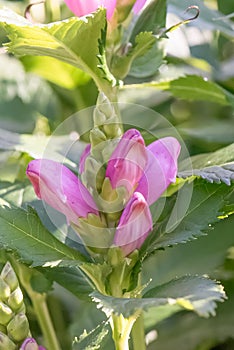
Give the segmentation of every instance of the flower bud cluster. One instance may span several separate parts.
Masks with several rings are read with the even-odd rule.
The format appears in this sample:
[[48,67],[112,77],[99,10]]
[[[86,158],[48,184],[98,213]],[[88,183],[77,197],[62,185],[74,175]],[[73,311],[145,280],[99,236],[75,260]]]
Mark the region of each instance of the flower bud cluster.
[[18,349],[18,345],[22,343],[23,340],[28,337],[30,333],[28,320],[25,313],[25,308],[22,291],[21,291],[17,277],[10,263],[8,261],[3,268],[0,275],[0,350],[13,350]]

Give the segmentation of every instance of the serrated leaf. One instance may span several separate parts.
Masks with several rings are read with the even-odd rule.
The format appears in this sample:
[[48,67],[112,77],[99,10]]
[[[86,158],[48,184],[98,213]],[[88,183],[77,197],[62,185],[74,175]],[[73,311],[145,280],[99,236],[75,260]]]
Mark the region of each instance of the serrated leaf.
[[[222,182],[227,185],[231,185],[231,183],[234,179],[234,144],[233,144],[214,152],[205,154],[197,155],[183,161],[180,165],[182,170],[179,172],[178,176],[184,178],[189,177],[193,175],[198,176],[204,179],[209,182],[214,183],[212,182],[218,183]],[[193,170],[186,170],[188,164],[192,164]]]
[[213,102],[223,105],[234,105],[234,98],[232,94],[215,83],[207,80],[202,77],[193,75],[186,75],[188,76],[177,78],[177,79],[155,82],[153,81],[148,83],[129,85],[124,87],[125,89],[130,88],[140,88],[144,87],[155,88],[161,90],[170,92],[173,96],[191,101],[195,101],[199,100]]
[[[228,203],[228,197],[233,194],[234,186],[227,186],[223,184],[220,185],[207,183],[203,180],[196,180],[194,183],[191,201],[186,213],[181,221],[177,222],[177,207],[173,208],[174,198],[170,196],[169,202],[165,204],[167,208],[172,206],[169,213],[162,222],[156,223],[154,230],[148,237],[141,248],[141,254],[147,256],[156,250],[175,245],[179,243],[184,243],[205,234],[211,228],[213,224],[219,221],[218,217],[222,215],[225,216],[225,209],[224,205]],[[184,184],[189,191],[190,184]]]
[[[171,350],[171,343],[170,339],[173,339],[173,345],[175,349],[186,350],[217,348],[218,343],[222,343],[227,339],[233,338],[234,313],[232,311],[234,307],[233,286],[230,284],[229,286],[225,285],[225,289],[229,295],[228,300],[221,304],[219,304],[216,317],[207,319],[201,319],[196,314],[188,312],[179,312],[161,322],[155,324],[148,329],[147,331],[157,329],[158,338],[149,345],[149,350],[154,350],[158,348],[161,350]],[[227,349],[232,349],[232,347],[228,347]]]
[[55,266],[63,261],[79,262],[87,260],[82,254],[75,250],[68,247],[55,238],[41,223],[37,215],[33,210],[27,211],[19,208],[11,207],[0,207],[0,244],[2,248],[15,252],[22,262],[26,262],[32,266]]
[[35,25],[8,9],[2,9],[0,13],[1,26],[5,29],[11,42],[7,44],[8,50],[18,56],[31,55],[47,56],[55,58],[72,65],[82,70],[87,73],[92,77],[99,88],[104,92],[108,92],[109,88],[115,81],[105,65],[100,68],[100,59],[104,56],[103,48],[101,48],[103,32],[105,31],[106,23],[106,19],[105,10],[101,9],[94,13],[82,18],[73,17],[65,20],[44,25]]
[[142,32],[136,36],[134,45],[133,46],[129,51],[128,53],[122,56],[118,56],[114,57],[111,68],[111,70],[116,77],[120,79],[122,79],[126,77],[131,68],[131,66],[135,59],[144,55],[149,51],[156,42],[156,39],[154,35],[150,32]]
[[171,281],[165,284],[152,289],[145,294],[142,299],[136,298],[115,298],[101,294],[97,292],[93,292],[91,296],[94,301],[98,303],[98,307],[101,307],[105,313],[109,314],[113,313],[121,314],[126,318],[133,314],[140,309],[146,310],[152,307],[164,305],[178,305],[182,308],[193,311],[204,317],[215,314],[216,301],[221,301],[225,298],[225,294],[221,285],[204,277],[194,276],[185,276]]
[[107,335],[109,332],[108,322],[103,322],[90,332],[88,334],[85,330],[84,332],[79,338],[74,340],[72,349],[75,350],[94,350],[103,349],[103,345],[104,339]]

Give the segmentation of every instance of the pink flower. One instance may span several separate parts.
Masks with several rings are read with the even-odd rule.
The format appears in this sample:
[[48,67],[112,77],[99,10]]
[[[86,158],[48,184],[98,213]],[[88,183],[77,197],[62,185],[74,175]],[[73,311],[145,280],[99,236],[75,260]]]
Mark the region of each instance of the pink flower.
[[[118,4],[118,0],[65,0],[65,2],[70,9],[75,15],[79,17],[87,15],[95,11],[100,7],[102,6],[102,7],[106,8],[107,14],[107,19],[110,20],[113,15],[115,9]],[[134,5],[133,8],[133,12],[136,14],[141,10],[144,5],[146,1],[147,0],[137,0]]]
[[135,129],[131,129],[126,131],[120,140],[116,148],[109,159],[106,171],[106,175],[110,180],[111,184],[114,189],[118,187],[124,186],[130,195],[134,192],[144,172],[147,162],[147,152],[144,141],[139,131]]
[[111,18],[114,12],[116,5],[116,0],[65,0],[65,1],[67,5],[74,14],[79,17],[87,15],[95,11],[101,6],[107,9],[107,19]]
[[40,346],[38,346],[37,341],[36,343],[35,339],[31,338],[27,338],[23,343],[20,348],[20,350],[47,350],[44,347]]
[[139,192],[135,192],[127,204],[122,214],[117,227],[114,238],[114,245],[121,247],[122,251],[126,257],[128,255],[136,249],[139,249],[152,229],[152,219],[149,207],[143,195]]
[[112,155],[108,163],[106,173],[106,177],[109,177],[111,184],[114,189],[123,185],[127,190],[129,194],[135,191],[142,193],[149,205],[150,205],[157,200],[170,184],[176,180],[177,168],[177,160],[180,150],[180,144],[174,137],[167,137],[156,141],[146,147],[140,132],[134,129],[129,129],[122,137]]
[[114,189],[120,186],[124,186],[130,194],[133,194],[123,211],[115,233],[114,242],[115,246],[120,246],[124,254],[128,255],[134,250],[140,248],[149,233],[152,229],[152,220],[149,208],[149,205],[156,201],[171,183],[175,181],[177,172],[177,160],[180,150],[180,144],[174,137],[167,137],[156,141],[146,147],[143,139],[140,133],[134,129],[129,129],[122,137],[112,155],[108,163],[105,177],[109,177],[111,184]]
[[77,223],[78,217],[87,217],[89,213],[98,215],[98,209],[91,195],[75,174],[66,167],[54,161],[45,159],[39,159],[29,162],[26,173],[34,188],[36,195],[52,207],[64,214],[69,222]]

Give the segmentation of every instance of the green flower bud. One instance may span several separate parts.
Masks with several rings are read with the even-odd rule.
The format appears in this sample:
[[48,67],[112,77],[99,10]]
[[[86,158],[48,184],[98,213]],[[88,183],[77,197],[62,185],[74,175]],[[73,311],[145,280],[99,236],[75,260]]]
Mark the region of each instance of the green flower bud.
[[5,300],[9,298],[11,292],[10,288],[7,284],[2,278],[0,275],[0,300],[4,301]]
[[8,335],[13,341],[18,342],[22,341],[28,337],[29,333],[29,324],[26,315],[22,313],[18,313],[20,314],[15,315],[15,317],[11,320],[7,326],[7,329]]
[[0,324],[0,332],[4,333],[5,335],[7,332],[6,327]]
[[11,309],[5,304],[1,302],[0,303],[0,324],[3,325],[7,325],[8,323],[12,318],[13,317],[13,313]]
[[16,350],[16,345],[11,341],[7,335],[1,332],[0,333],[0,350]]
[[10,263],[8,261],[3,268],[1,274],[2,279],[6,282],[9,287],[10,287],[11,291],[14,291],[18,286],[18,280],[16,275]]
[[21,287],[17,287],[11,294],[9,298],[8,297],[8,302],[7,302],[9,306],[13,311],[18,311],[16,310],[20,309],[23,304],[23,294],[20,288]]
[[97,126],[102,126],[106,121],[106,115],[97,108],[95,108],[93,117],[94,121],[94,125]]
[[106,137],[104,133],[99,129],[97,128],[95,128],[90,131],[90,142],[92,146],[92,148],[99,144],[100,143],[104,141],[106,141]]
[[107,137],[108,138],[112,138],[121,137],[122,133],[122,131],[119,122],[115,119],[117,118],[111,118],[113,119],[107,122],[109,123],[104,124],[103,129]]
[[115,113],[114,109],[112,105],[108,99],[103,92],[101,92],[98,97],[97,102],[97,106],[96,108],[106,116],[106,119],[108,119],[113,116],[114,112]]

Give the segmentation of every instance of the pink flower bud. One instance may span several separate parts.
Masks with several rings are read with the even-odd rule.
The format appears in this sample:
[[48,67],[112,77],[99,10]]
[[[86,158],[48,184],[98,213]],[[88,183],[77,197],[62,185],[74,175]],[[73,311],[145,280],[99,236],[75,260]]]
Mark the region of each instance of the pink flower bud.
[[177,170],[177,159],[180,152],[180,144],[175,138],[171,137],[167,137],[158,140],[154,142],[147,147],[147,156],[148,158],[144,173],[142,177],[136,190],[144,195],[149,205],[155,202],[162,194],[171,183],[175,182],[176,178]]
[[152,219],[148,204],[145,199],[141,193],[135,192],[127,204],[122,214],[117,227],[114,238],[114,244],[121,248],[125,256],[129,255],[132,252],[136,249],[139,249],[152,229]]
[[35,339],[31,338],[27,338],[23,343],[20,348],[20,350],[47,350],[44,347],[40,346],[38,346],[37,341],[36,343]]
[[52,207],[64,214],[69,222],[77,223],[78,217],[87,217],[89,213],[98,215],[98,209],[91,195],[75,174],[63,165],[54,161],[45,159],[39,159],[29,162],[26,173],[33,186],[37,196],[43,200]]
[[135,129],[131,129],[126,131],[120,140],[116,148],[112,154],[108,163],[106,171],[106,175],[110,180],[113,189],[115,189],[122,186],[125,187],[130,195],[134,192],[144,172],[147,162],[147,153],[144,141],[139,131]]
[[107,19],[110,19],[113,15],[116,4],[116,0],[65,0],[65,2],[70,9],[75,15],[79,17],[87,15],[95,11],[101,6],[107,9]]

